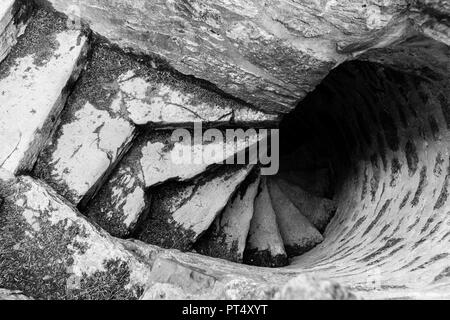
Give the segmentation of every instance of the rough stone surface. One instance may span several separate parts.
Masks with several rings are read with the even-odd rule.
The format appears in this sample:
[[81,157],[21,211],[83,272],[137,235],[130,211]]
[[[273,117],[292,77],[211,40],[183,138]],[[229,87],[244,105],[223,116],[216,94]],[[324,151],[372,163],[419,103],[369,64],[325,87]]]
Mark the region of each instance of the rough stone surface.
[[[434,54],[428,50],[428,63],[424,65],[417,64],[410,74],[378,63],[354,62],[336,69],[312,97],[295,116],[295,124],[300,119],[308,119],[313,124],[323,122],[317,128],[308,132],[304,130],[296,131],[299,136],[303,134],[317,137],[317,157],[326,157],[330,160],[339,182],[335,199],[338,204],[338,209],[325,233],[323,242],[307,253],[293,260],[289,269],[302,270],[323,278],[336,280],[364,298],[375,299],[409,298],[414,299],[446,299],[449,295],[449,208],[449,127],[448,107],[449,95],[448,60],[433,61]],[[380,52],[375,56],[395,59],[406,64],[411,50],[395,47],[386,52]],[[448,54],[448,48],[443,48],[442,54]],[[433,50],[437,47],[427,47]]]
[[316,170],[304,170],[303,171],[295,170],[284,171],[277,174],[277,178],[280,178],[300,187],[304,190],[316,196],[324,198],[325,197],[330,197],[333,193],[333,189],[330,174],[328,169],[320,169]]
[[354,299],[355,295],[346,288],[333,281],[326,280],[310,275],[306,276],[275,269],[261,268],[245,265],[240,265],[223,260],[192,253],[182,253],[176,250],[166,250],[136,241],[124,241],[125,246],[136,255],[153,265],[148,288],[142,296],[141,300],[169,300],[173,299],[194,300],[260,300],[283,299]]
[[33,5],[26,1],[8,0],[4,0],[0,5],[0,63],[9,54],[12,48],[17,42],[17,38],[23,33],[26,26],[27,20],[32,10]]
[[281,267],[286,265],[288,261],[280,232],[278,226],[275,213],[272,206],[269,191],[268,191],[266,179],[262,177],[254,205],[254,213],[251,222],[247,242],[246,249],[244,253],[244,262],[253,265],[267,267]]
[[336,203],[331,200],[315,196],[305,191],[301,188],[286,181],[287,180],[275,178],[275,182],[281,191],[290,202],[296,207],[300,214],[307,218],[309,222],[311,222],[314,227],[322,233],[324,232],[326,227],[333,217],[336,211]]
[[[406,0],[372,1],[320,1],[312,0],[228,1],[222,0],[213,2],[201,0],[187,2],[182,0],[169,2],[164,1],[126,0],[103,1],[99,0],[49,0],[57,10],[81,16],[98,32],[123,47],[129,47],[136,51],[157,54],[168,60],[178,71],[210,81],[226,92],[267,110],[288,111],[321,81],[334,66],[348,58],[353,53],[375,47],[382,47],[407,37],[412,30],[408,27],[412,22],[408,22],[408,9],[412,3]],[[71,12],[71,5],[79,5],[79,12]]]
[[322,279],[318,279],[310,275],[301,275],[295,278],[294,278],[287,283],[275,294],[274,299],[277,300],[355,300],[356,296],[351,292],[336,282]]
[[251,220],[254,212],[254,203],[258,190],[260,182],[259,170],[254,170],[241,185],[220,216],[218,216],[208,231],[199,241],[196,246],[196,250],[203,254],[214,257],[221,258],[240,263],[243,263],[243,256],[250,227]]
[[276,293],[291,277],[279,274],[272,274],[270,269],[261,268],[233,263],[222,259],[217,259],[194,253],[183,253],[176,250],[167,250],[137,241],[122,240],[127,249],[153,266],[149,287],[141,299],[198,299],[205,300],[218,299],[235,300],[272,299]]
[[[133,71],[129,71],[119,77],[116,84],[119,90],[116,100],[112,103],[119,109],[123,109],[131,121],[137,125],[144,125],[149,124],[166,127],[189,125],[194,122],[203,122],[216,125],[234,123],[248,124],[252,123],[257,124],[274,121],[278,118],[274,115],[269,115],[248,108],[233,101],[222,98],[216,94],[182,81],[177,82],[167,74],[154,74],[150,77],[139,76]],[[163,81],[152,79],[156,76],[168,77]]]
[[[293,137],[308,150],[307,160],[318,159],[320,164],[305,169],[329,168],[338,209],[324,235],[324,241],[283,268],[270,269],[238,264],[197,254],[166,250],[138,242],[113,238],[85,219],[49,186],[25,176],[17,178],[0,168],[0,287],[35,298],[122,299],[148,298],[223,299],[304,299],[353,298],[347,288],[361,297],[392,299],[404,298],[449,299],[449,221],[450,152],[448,147],[450,122],[449,49],[448,4],[441,0],[394,1],[351,3],[331,1],[314,5],[325,8],[317,26],[334,28],[330,33],[317,35],[306,42],[302,35],[274,44],[261,41],[256,28],[249,42],[238,38],[224,44],[228,47],[239,42],[238,51],[244,49],[245,59],[262,70],[270,70],[271,79],[286,79],[304,89],[300,79],[308,85],[321,79],[328,69],[312,60],[290,59],[285,53],[267,54],[273,47],[283,49],[294,40],[301,41],[300,51],[314,43],[322,54],[330,42],[335,51],[336,29],[344,35],[337,47],[339,57],[358,56],[359,60],[336,68],[288,119],[292,120],[288,126],[281,125],[285,140]],[[228,2],[225,15],[223,2],[195,1],[151,2],[133,2],[143,7],[120,6],[132,2],[121,0],[120,4],[103,14],[106,20],[118,11],[146,11],[149,6],[180,12],[191,24],[179,27],[187,36],[152,40],[162,27],[171,32],[173,24],[164,25],[160,19],[172,22],[173,14],[149,21],[140,15],[135,21],[160,24],[139,39],[147,48],[176,43],[166,51],[176,53],[167,59],[184,65],[191,57],[189,44],[203,42],[205,30],[195,31],[196,38],[192,40],[191,25],[202,27],[214,20],[211,8],[218,11],[223,22],[216,29],[229,40],[229,30],[246,38],[249,33],[242,26],[277,21],[287,29],[303,24],[311,31],[316,25],[309,15],[311,1],[295,2],[303,15],[299,21],[299,10],[283,10],[294,2],[283,1],[279,9],[271,6],[279,1],[258,2],[255,6],[274,15],[267,19],[265,13],[239,19],[247,10],[236,11],[237,1]],[[227,90],[269,110],[283,111],[293,95],[280,96],[278,88],[271,89],[274,94],[267,99],[267,80],[262,79],[257,87],[253,77],[239,78],[243,71],[230,72],[229,64],[222,64],[206,73]],[[201,203],[198,198],[217,200],[205,185],[217,178],[208,173],[191,181],[167,183],[152,189],[152,193],[164,190],[165,202],[181,198],[180,211],[185,219],[196,217],[200,210],[189,205]],[[91,81],[91,92],[85,91],[86,101],[100,110],[105,106],[121,106],[129,100],[116,97],[121,85],[111,80],[103,91],[102,73]],[[197,54],[194,68],[211,65],[207,57],[221,58],[231,52],[210,49],[221,47],[222,43],[201,43],[206,55]],[[119,60],[111,60],[118,69],[106,69],[111,79],[117,79],[131,70]],[[226,190],[229,198],[210,211],[212,224],[241,182]],[[139,30],[129,20],[125,25],[130,35],[120,40],[131,41]],[[363,21],[353,9],[361,7],[370,14],[371,21]],[[178,194],[172,199],[171,189],[188,191],[193,197]],[[48,48],[32,37],[28,42],[35,48]],[[35,60],[43,62],[48,51],[40,50]],[[259,205],[272,208],[267,190],[266,197]],[[154,61],[145,57],[132,57],[151,66]],[[98,3],[104,0],[76,0],[77,4]],[[120,117],[130,120],[128,111],[120,109]],[[189,183],[194,183],[200,192],[190,192]],[[317,50],[306,52],[307,57],[317,57]],[[226,81],[216,76],[222,72],[230,76]],[[366,23],[372,24],[372,31],[360,27]],[[295,31],[277,33],[278,39]],[[297,70],[299,60],[308,70]],[[223,176],[238,168],[227,167]],[[264,226],[277,226],[272,209],[273,222]],[[147,223],[151,220],[145,214],[142,221]],[[233,56],[233,61],[244,61],[238,56]],[[258,239],[264,244],[268,234]],[[395,13],[409,6],[400,16]],[[255,204],[255,218],[258,211],[258,200]],[[274,28],[264,28],[270,35]],[[228,87],[237,78],[236,86]],[[105,5],[117,4],[116,0]]]
[[53,131],[65,102],[68,94],[67,88],[76,80],[83,66],[86,44],[86,38],[80,30],[67,30],[66,20],[55,15],[39,10],[33,16],[26,31],[8,57],[0,66],[0,143],[2,147],[0,151],[0,167],[15,172],[27,171],[31,170],[40,152]]
[[[157,70],[153,61],[145,63],[137,58],[128,55],[106,43],[97,39],[93,45],[92,57],[86,71],[78,83],[63,113],[61,124],[52,141],[46,147],[34,171],[34,175],[44,180],[73,203],[85,207],[87,203],[96,193],[118,161],[131,145],[136,130],[135,125],[153,124],[151,126],[174,127],[187,124],[191,126],[193,121],[202,121],[206,124],[244,124],[273,122],[278,117],[253,110],[245,106],[167,72]],[[153,175],[154,170],[145,174]],[[151,165],[145,162],[146,167]],[[168,172],[164,170],[161,175]]]
[[0,194],[4,200],[0,208],[0,250],[2,254],[0,261],[0,287],[21,291],[26,295],[39,299],[131,299],[141,297],[149,272],[147,265],[139,260],[105,232],[92,225],[62,198],[49,187],[41,182],[25,177],[15,178],[3,170],[0,173]]
[[84,199],[88,200],[101,185],[108,173],[129,147],[135,135],[135,127],[122,118],[116,117],[107,111],[98,109],[88,102],[82,105],[72,99],[64,112],[62,124],[54,138],[45,148],[34,170],[34,175],[44,180],[74,204],[77,205]]
[[269,178],[268,183],[268,188],[272,204],[276,217],[277,224],[280,231],[281,236],[283,240],[286,252],[290,257],[300,255],[310,250],[323,240],[323,238],[319,231],[313,225],[295,206],[283,192],[275,181]]
[[[98,193],[87,206],[85,213],[114,236],[125,238],[132,233],[141,214],[149,208],[150,198],[147,192],[149,188],[167,181],[184,181],[195,177],[204,172],[212,165],[221,163],[238,153],[242,152],[248,147],[256,144],[260,138],[256,133],[248,136],[231,141],[217,141],[206,138],[197,144],[196,141],[185,140],[178,142],[172,141],[172,131],[149,131],[138,137],[124,159],[120,163]],[[175,161],[173,154],[181,154],[191,156],[193,160],[186,163]],[[200,161],[196,161],[197,157],[200,157]]]
[[152,193],[152,203],[149,216],[143,225],[143,229],[138,238],[152,244],[156,244],[166,248],[174,248],[182,250],[189,250],[198,239],[210,226],[225,207],[238,186],[245,178],[253,167],[252,165],[242,166],[229,166],[225,165],[218,169],[191,181],[163,185],[159,191]]

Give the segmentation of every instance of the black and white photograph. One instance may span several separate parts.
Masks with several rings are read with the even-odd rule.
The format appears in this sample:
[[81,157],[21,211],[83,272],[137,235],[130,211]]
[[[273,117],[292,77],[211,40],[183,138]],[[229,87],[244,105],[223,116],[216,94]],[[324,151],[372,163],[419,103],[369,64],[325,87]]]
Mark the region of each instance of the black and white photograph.
[[0,0],[0,300],[35,300],[155,301],[179,301],[164,310],[180,319],[255,317],[259,320],[276,313],[274,305],[286,300],[450,300],[450,0]]

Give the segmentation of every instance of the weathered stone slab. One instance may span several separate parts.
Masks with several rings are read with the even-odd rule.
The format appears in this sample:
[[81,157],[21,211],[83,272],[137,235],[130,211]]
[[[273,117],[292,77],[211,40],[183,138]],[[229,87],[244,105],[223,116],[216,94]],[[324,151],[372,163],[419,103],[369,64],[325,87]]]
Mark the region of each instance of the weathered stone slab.
[[[166,131],[150,131],[141,135],[134,142],[133,146],[114,171],[109,179],[102,187],[98,193],[87,206],[85,213],[113,235],[122,238],[128,237],[133,230],[142,212],[146,210],[150,203],[150,199],[146,193],[147,189],[151,187],[169,180],[183,181],[193,178],[205,171],[212,165],[220,163],[240,152],[244,151],[248,146],[255,145],[260,137],[255,133],[244,138],[231,141],[220,141],[205,139],[199,145],[187,140],[177,142],[172,141],[172,132]],[[196,156],[200,157],[200,161],[180,162],[173,158],[173,154],[181,154],[191,156],[194,161]]]
[[93,195],[98,187],[102,185],[104,179],[130,145],[135,135],[135,127],[122,118],[117,117],[105,110],[98,109],[88,102],[83,106],[79,107],[78,101],[71,101],[66,108],[62,124],[52,141],[42,153],[34,170],[34,175],[44,180],[75,205],[79,204],[83,198],[88,199]]
[[281,267],[288,264],[287,258],[283,242],[277,223],[275,213],[272,206],[269,192],[267,186],[267,182],[265,178],[261,178],[257,196],[254,203],[254,213],[251,222],[247,240],[247,245],[244,254],[244,262],[247,264],[266,267]]
[[128,149],[136,133],[135,126],[128,121],[123,111],[114,102],[114,98],[117,92],[115,82],[121,74],[121,68],[129,69],[135,66],[134,62],[120,53],[112,50],[105,44],[94,43],[92,56],[86,70],[78,82],[62,114],[61,123],[55,135],[45,148],[40,157],[34,170],[34,175],[45,181],[61,194],[77,206],[83,200],[82,206],[92,197],[117,162]]
[[66,24],[66,20],[53,14],[40,10],[33,16],[26,31],[8,57],[0,66],[0,146],[0,167],[13,172],[21,172],[31,170],[41,150],[53,131],[65,102],[68,94],[68,88],[77,78],[84,65],[84,57],[87,49],[86,38],[81,30],[68,30]]
[[0,251],[2,255],[0,261],[0,286],[14,290],[21,290],[25,295],[38,299],[128,299],[139,298],[143,291],[149,274],[149,266],[141,262],[124,248],[122,244],[97,227],[91,224],[66,201],[45,184],[28,177],[16,178],[0,169],[0,194],[5,199],[0,208]]
[[[180,288],[183,295],[194,295],[212,289],[218,280],[214,275],[210,275],[197,269],[188,266],[170,259],[165,258],[157,258],[153,264],[151,275],[149,279],[151,282],[158,283],[172,284]],[[148,298],[149,291],[147,291],[146,293]]]
[[19,0],[3,0],[0,4],[0,63],[8,55],[11,49],[17,42],[17,37],[24,32],[27,20],[33,8],[33,4],[27,1]]
[[226,259],[235,262],[242,263],[244,251],[246,246],[246,242],[250,227],[251,220],[253,216],[255,198],[257,194],[260,182],[259,170],[254,170],[241,185],[220,216],[218,216],[210,228],[196,245],[196,250],[201,253],[209,256]]
[[[207,124],[227,124],[231,123],[242,124],[254,124],[261,125],[265,122],[274,122],[279,118],[275,115],[270,115],[249,108],[230,99],[225,99],[217,94],[179,79],[174,78],[167,73],[154,73],[150,76],[138,76],[133,70],[121,76],[118,82],[119,92],[115,104],[126,110],[128,116],[131,121],[138,125],[152,124],[153,126],[168,127],[175,127],[201,121]],[[158,80],[154,78],[160,76]]]
[[108,1],[94,0],[47,0],[58,10],[70,13],[73,5],[78,6],[79,12],[73,12],[86,20],[94,30],[123,47],[146,53],[155,53],[165,58],[180,72],[210,81],[226,92],[267,110],[288,111],[321,81],[336,64],[345,60],[349,55],[336,52],[336,44],[342,41],[361,43],[370,37],[372,41],[365,47],[376,46],[378,31],[383,30],[383,34],[389,34],[390,23],[408,7],[408,1],[402,0],[385,1],[375,0],[368,4],[352,1],[320,1],[312,0],[298,1],[272,0],[267,2],[218,0],[213,2],[201,0],[190,1],[178,0],[173,1],[119,0]]
[[268,180],[268,187],[271,198],[273,208],[276,215],[277,222],[284,244],[286,252],[290,257],[300,255],[310,250],[324,240],[320,233],[296,207],[282,191],[273,179]]
[[289,182],[283,179],[276,178],[276,183],[283,193],[294,205],[300,212],[305,217],[322,233],[324,232],[328,224],[336,213],[337,207],[335,201],[315,196],[310,193],[305,191],[300,187]]
[[211,172],[192,181],[165,184],[161,189],[152,194],[152,202],[150,215],[143,225],[143,229],[139,236],[142,241],[168,248],[173,248],[188,251],[198,239],[210,226],[227,204],[236,189],[249,173],[253,166],[223,166],[216,171]]

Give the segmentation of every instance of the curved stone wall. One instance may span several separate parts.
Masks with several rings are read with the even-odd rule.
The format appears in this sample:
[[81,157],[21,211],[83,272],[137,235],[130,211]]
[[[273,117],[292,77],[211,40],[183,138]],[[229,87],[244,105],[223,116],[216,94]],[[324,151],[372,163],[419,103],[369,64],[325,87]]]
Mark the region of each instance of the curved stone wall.
[[[324,241],[311,251],[293,261],[289,268],[314,273],[337,280],[370,297],[395,297],[419,294],[423,297],[449,293],[450,215],[449,189],[450,185],[449,133],[450,125],[448,61],[439,69],[424,69],[419,73],[405,73],[377,63],[354,61],[340,66],[287,118],[281,128],[283,134],[303,136],[300,145],[308,144],[317,159],[327,159],[334,172],[335,188],[335,198],[339,204],[336,216],[327,228]],[[295,144],[294,139],[290,139],[290,147]]]

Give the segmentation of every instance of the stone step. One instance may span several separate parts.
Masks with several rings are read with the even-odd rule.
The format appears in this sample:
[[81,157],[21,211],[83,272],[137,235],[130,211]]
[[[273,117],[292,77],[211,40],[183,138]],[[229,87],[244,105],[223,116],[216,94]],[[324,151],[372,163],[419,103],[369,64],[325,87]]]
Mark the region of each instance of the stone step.
[[283,179],[293,184],[298,186],[304,190],[310,193],[319,197],[330,197],[332,194],[332,187],[330,174],[329,169],[319,169],[315,170],[289,170],[277,173],[277,178]]
[[[222,162],[247,148],[247,146],[255,145],[260,137],[256,133],[249,135],[248,139],[240,138],[235,141],[204,140],[203,143],[193,145],[189,139],[179,142],[172,141],[172,131],[149,131],[136,138],[131,149],[113,172],[108,180],[101,188],[97,195],[87,204],[85,213],[105,229],[115,236],[123,238],[128,237],[133,231],[142,212],[148,208],[151,199],[145,194],[148,188],[169,180],[178,181],[183,181],[193,178],[206,171],[211,165]],[[174,160],[172,155],[179,152],[185,155],[193,156],[192,161],[197,154],[201,161],[194,163],[189,161],[185,163]],[[217,152],[216,156],[213,151]]]
[[264,267],[282,267],[287,265],[288,261],[283,242],[276,220],[276,216],[272,206],[270,197],[267,185],[266,178],[262,177],[256,198],[254,204],[254,213],[252,218],[248,235],[246,248],[244,254],[244,263]]
[[243,256],[250,227],[251,220],[254,212],[254,203],[258,190],[260,182],[259,170],[254,170],[241,185],[220,216],[218,216],[210,228],[205,234],[197,243],[195,247],[197,251],[205,255],[225,259],[239,263],[243,263]]
[[164,185],[152,194],[152,203],[149,217],[142,225],[142,229],[139,235],[139,239],[145,242],[161,246],[165,248],[171,248],[186,251],[192,249],[193,244],[197,241],[202,234],[206,232],[216,218],[223,210],[236,189],[252,169],[253,165],[243,166],[229,166],[225,165],[192,181],[169,183]]
[[94,104],[95,99],[106,100],[109,108],[116,112],[120,112],[132,122],[137,125],[149,125],[153,128],[158,127],[166,128],[190,126],[195,122],[202,122],[209,125],[250,124],[257,124],[261,125],[267,122],[275,122],[279,121],[279,116],[264,113],[256,110],[204,88],[193,80],[161,69],[157,60],[144,62],[112,47],[108,44],[98,40],[94,46],[93,64],[89,67],[94,70],[89,73],[92,87],[88,99]]
[[276,220],[284,243],[285,249],[289,257],[298,256],[310,250],[323,241],[323,238],[319,231],[300,212],[284,193],[273,179],[268,179],[268,187],[271,198],[273,208],[276,215]]
[[323,233],[331,220],[335,214],[337,209],[335,201],[315,196],[310,193],[305,191],[300,187],[289,182],[283,179],[275,178],[277,184],[286,197],[288,198],[301,213],[305,217],[314,225],[316,229]]
[[86,70],[78,82],[63,112],[60,125],[56,133],[42,153],[34,170],[33,174],[49,184],[62,195],[74,204],[83,207],[95,194],[117,163],[129,148],[136,134],[136,127],[128,121],[126,115],[114,101],[116,90],[110,83],[117,80],[119,72],[113,70],[128,66],[130,60],[104,47],[99,47],[94,44],[91,58]]
[[15,12],[14,6],[16,1],[14,0],[3,0],[0,4],[0,34],[3,34],[6,28],[10,23],[13,19]]
[[31,12],[32,12],[33,6],[30,2],[22,0],[2,0],[0,4],[0,63],[8,55],[12,48],[17,42],[17,37],[23,33],[25,29],[27,21]]
[[40,152],[54,130],[60,114],[64,106],[70,85],[77,79],[84,65],[84,59],[87,49],[87,39],[80,30],[67,30],[65,19],[48,12],[40,10],[33,15],[25,32],[19,39],[17,44],[0,66],[0,146],[0,167],[15,173],[27,172],[32,169]]
[[101,299],[135,299],[140,297],[150,273],[150,265],[142,262],[126,249],[123,244],[89,222],[63,198],[44,183],[25,176],[15,178],[12,174],[0,169],[0,195],[5,199],[0,208],[0,268],[1,272],[0,287],[21,291],[25,295],[38,299]]

